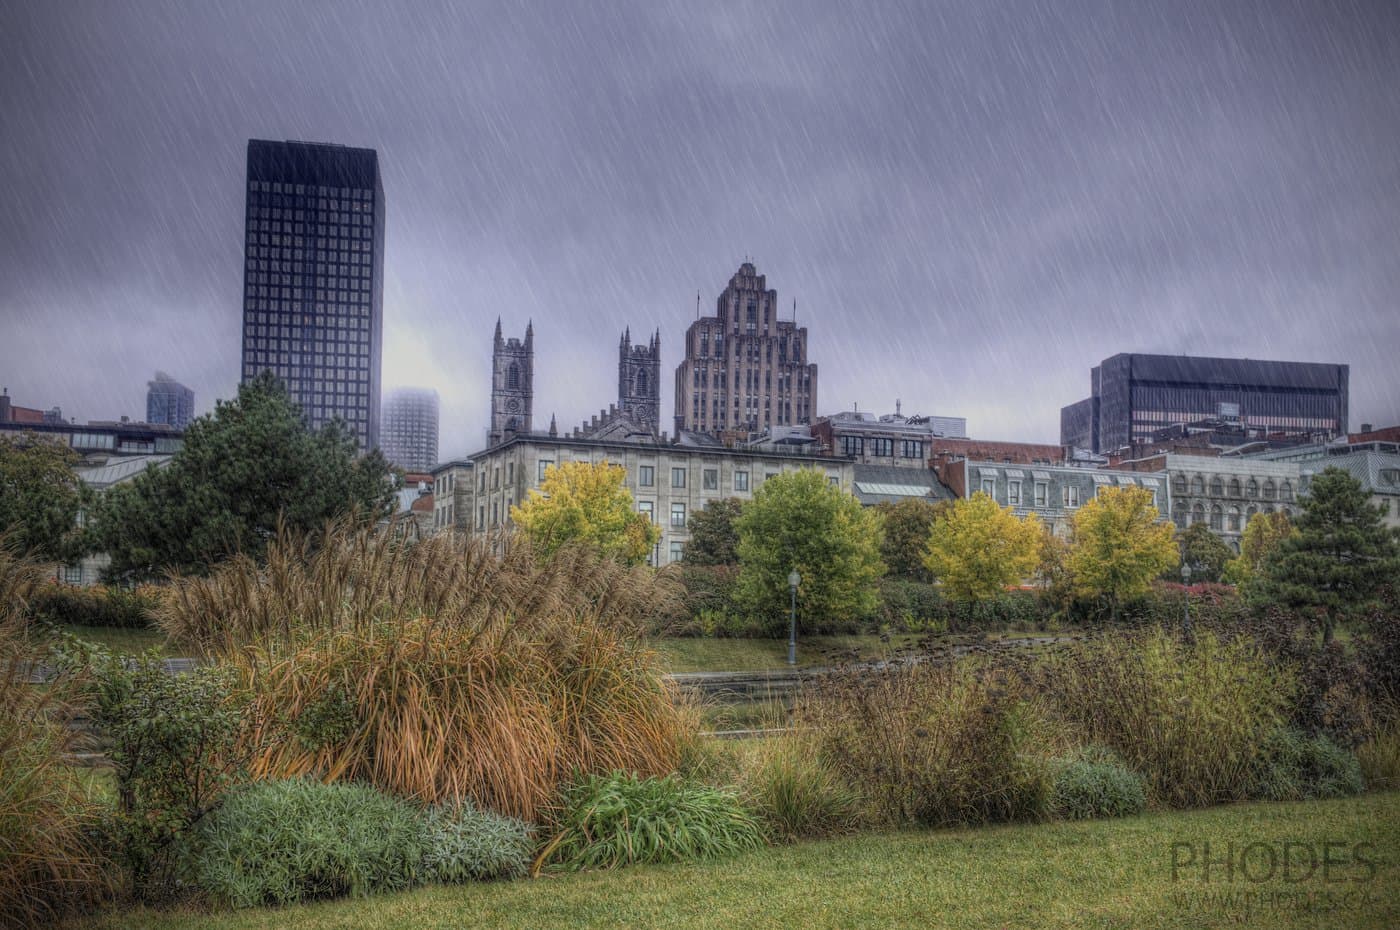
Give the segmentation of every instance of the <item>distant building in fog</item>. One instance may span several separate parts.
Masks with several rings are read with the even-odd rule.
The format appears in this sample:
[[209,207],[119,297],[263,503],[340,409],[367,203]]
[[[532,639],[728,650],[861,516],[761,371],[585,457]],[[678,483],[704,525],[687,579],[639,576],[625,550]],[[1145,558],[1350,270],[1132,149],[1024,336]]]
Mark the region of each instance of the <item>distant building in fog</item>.
[[389,462],[409,472],[429,472],[437,464],[439,421],[439,396],[435,390],[422,388],[401,388],[389,392],[383,403],[380,448]]
[[165,373],[157,371],[154,380],[148,382],[146,417],[148,423],[170,425],[182,431],[187,428],[194,415],[194,392]]

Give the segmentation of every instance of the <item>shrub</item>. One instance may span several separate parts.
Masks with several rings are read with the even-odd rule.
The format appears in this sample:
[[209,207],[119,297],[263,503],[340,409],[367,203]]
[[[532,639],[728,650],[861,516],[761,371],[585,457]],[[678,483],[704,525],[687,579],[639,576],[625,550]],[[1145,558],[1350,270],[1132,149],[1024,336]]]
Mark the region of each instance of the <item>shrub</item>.
[[1273,731],[1263,745],[1258,764],[1256,794],[1266,800],[1298,800],[1349,796],[1360,793],[1364,788],[1361,765],[1354,754],[1339,747],[1324,736],[1309,736],[1295,729],[1282,727]]
[[968,660],[947,664],[922,663],[876,671],[854,671],[832,676],[805,696],[797,711],[798,719],[813,728],[821,752],[847,784],[862,786],[872,818],[888,823],[954,824],[1034,818],[1042,815],[1049,795],[1050,773],[1035,751],[1054,742],[1054,736],[1033,706],[1024,700],[1015,679],[984,663]]
[[221,806],[200,825],[197,871],[200,885],[220,902],[239,908],[271,904],[281,905],[348,894],[357,897],[411,887],[419,882],[424,854],[424,830],[419,811],[412,805],[360,784],[326,784],[304,779],[254,783],[230,793]]
[[1032,666],[1033,685],[1082,743],[1109,747],[1145,779],[1151,798],[1173,806],[1199,806],[1250,797],[1255,758],[1266,737],[1284,720],[1294,686],[1291,674],[1271,664],[1267,656],[1249,640],[1226,641],[1204,630],[1193,643],[1186,643],[1159,629],[1139,633],[1119,632],[1057,649]]
[[654,656],[635,635],[652,608],[664,605],[671,592],[650,568],[627,568],[582,549],[564,549],[542,564],[526,549],[506,541],[499,557],[487,542],[444,533],[406,548],[385,535],[334,527],[313,551],[305,541],[283,537],[269,546],[265,570],[242,558],[222,564],[207,578],[177,582],[163,622],[174,638],[191,640],[236,669],[253,695],[250,715],[256,725],[244,735],[254,778],[313,776],[326,780],[362,780],[390,793],[428,803],[469,800],[479,807],[534,821],[572,771],[597,772],[625,769],[658,775],[675,770],[681,718]]
[[458,806],[444,805],[429,809],[424,816],[422,875],[425,881],[449,883],[519,877],[526,873],[533,845],[530,827],[522,821],[478,810],[467,803]]
[[824,837],[851,831],[857,823],[861,797],[844,783],[807,740],[789,735],[770,740],[756,750],[742,774],[741,789],[746,800],[762,821],[769,836],[777,841]]
[[1112,753],[1090,751],[1065,763],[1056,774],[1051,795],[1050,808],[1055,817],[1072,820],[1127,816],[1140,813],[1146,808],[1146,794],[1142,778],[1121,764]]
[[569,870],[589,868],[614,868],[631,864],[688,861],[717,857],[760,847],[763,843],[762,828],[733,791],[684,781],[678,776],[639,778],[633,774],[617,772],[604,776],[586,776],[564,791],[558,830],[536,860],[537,868],[551,861]]
[[881,625],[897,632],[945,632],[948,626],[949,608],[937,586],[919,581],[888,576],[880,581],[878,587],[879,605],[874,619]]
[[41,647],[26,637],[20,608],[39,578],[38,567],[13,556],[0,545],[0,916],[0,922],[29,926],[47,926],[72,909],[100,900],[111,890],[108,862],[93,834],[100,808],[84,790],[64,756],[72,747],[74,736],[66,722],[75,693],[74,680],[60,676],[42,688],[29,684],[31,670],[48,659]]
[[162,597],[162,589],[153,585],[144,585],[132,590],[106,586],[80,587],[51,583],[40,586],[29,600],[28,615],[31,621],[49,624],[132,629],[148,628],[154,625],[155,613]]

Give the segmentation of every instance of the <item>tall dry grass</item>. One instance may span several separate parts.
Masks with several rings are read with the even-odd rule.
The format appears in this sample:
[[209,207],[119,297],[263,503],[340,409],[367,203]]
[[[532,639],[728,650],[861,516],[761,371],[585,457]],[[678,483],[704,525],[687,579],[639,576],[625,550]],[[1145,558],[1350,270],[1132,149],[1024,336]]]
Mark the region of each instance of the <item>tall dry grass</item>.
[[71,910],[101,899],[112,890],[108,863],[92,838],[100,810],[65,760],[74,738],[65,723],[75,691],[72,679],[58,678],[41,687],[28,683],[30,672],[45,657],[44,645],[27,637],[22,614],[25,602],[42,577],[37,565],[17,557],[0,543],[0,924],[24,926],[46,926]]
[[674,770],[683,722],[652,653],[634,635],[654,611],[663,610],[679,593],[668,577],[644,568],[628,568],[583,549],[564,549],[545,562],[511,539],[480,541],[446,533],[410,546],[367,530],[339,524],[312,542],[283,534],[268,548],[266,565],[235,558],[205,578],[177,580],[158,619],[171,637],[240,670],[253,698],[254,776],[366,780],[389,792],[430,802],[469,799],[481,807],[533,821],[572,773],[621,769],[660,775]]

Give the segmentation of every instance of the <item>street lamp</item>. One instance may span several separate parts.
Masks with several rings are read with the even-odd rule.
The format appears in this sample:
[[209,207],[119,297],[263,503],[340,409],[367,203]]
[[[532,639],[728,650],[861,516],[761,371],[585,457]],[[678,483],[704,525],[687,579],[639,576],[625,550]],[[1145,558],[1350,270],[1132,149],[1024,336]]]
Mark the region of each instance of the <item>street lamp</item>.
[[1181,569],[1181,574],[1183,586],[1184,604],[1184,634],[1186,639],[1189,643],[1194,640],[1193,630],[1189,610],[1189,587],[1191,575],[1191,568],[1189,562],[1183,561]]
[[793,667],[796,663],[796,638],[795,605],[796,592],[801,579],[799,574],[794,568],[787,577],[790,590],[790,622],[788,648],[788,664]]

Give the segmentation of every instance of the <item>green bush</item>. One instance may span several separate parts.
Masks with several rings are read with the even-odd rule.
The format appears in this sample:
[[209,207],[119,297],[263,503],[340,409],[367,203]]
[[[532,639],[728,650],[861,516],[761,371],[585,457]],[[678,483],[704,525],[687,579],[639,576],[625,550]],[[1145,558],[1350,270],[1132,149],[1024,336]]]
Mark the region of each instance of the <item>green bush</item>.
[[818,688],[810,689],[797,709],[798,720],[812,728],[823,756],[847,784],[861,786],[871,819],[893,825],[909,824],[944,825],[1035,819],[1046,813],[1052,774],[1038,752],[1055,736],[1016,678],[982,662],[966,660],[950,664],[923,663],[874,671],[855,671],[827,677]]
[[769,836],[777,841],[824,837],[849,832],[857,825],[861,800],[823,760],[815,747],[798,737],[786,736],[771,740],[757,750],[742,774],[741,786],[745,799],[763,822]]
[[1343,797],[1361,793],[1364,789],[1361,765],[1356,755],[1338,746],[1324,736],[1309,736],[1293,728],[1280,727],[1272,732],[1263,744],[1257,766],[1256,795],[1267,800],[1296,800]]
[[565,790],[557,833],[540,855],[539,863],[554,862],[567,869],[612,868],[631,864],[686,861],[713,858],[763,846],[763,829],[733,791],[684,781],[676,775],[638,779],[635,775],[617,772],[604,776],[588,776]]
[[1127,816],[1143,812],[1146,806],[1146,793],[1142,778],[1126,767],[1110,752],[1091,750],[1067,761],[1057,772],[1052,789],[1050,806],[1052,814],[1060,819],[1075,820]]
[[530,828],[523,821],[475,809],[470,803],[457,806],[440,806],[429,809],[424,815],[422,872],[426,881],[450,883],[520,877],[526,873],[533,845]]
[[38,588],[28,599],[27,616],[31,622],[45,623],[61,626],[72,625],[132,629],[152,628],[155,624],[154,617],[162,595],[156,586],[143,586],[133,590],[104,586],[82,587],[48,583]]
[[306,779],[259,782],[233,791],[200,826],[196,870],[200,885],[218,901],[239,908],[273,904],[280,905],[344,895],[360,897],[418,885],[423,872],[425,830],[420,812],[409,802],[386,795],[366,785],[351,783],[326,784]]
[[880,580],[878,587],[879,604],[874,619],[876,624],[897,632],[923,633],[928,632],[939,633],[947,630],[949,619],[949,607],[937,586],[919,581],[888,576]]

